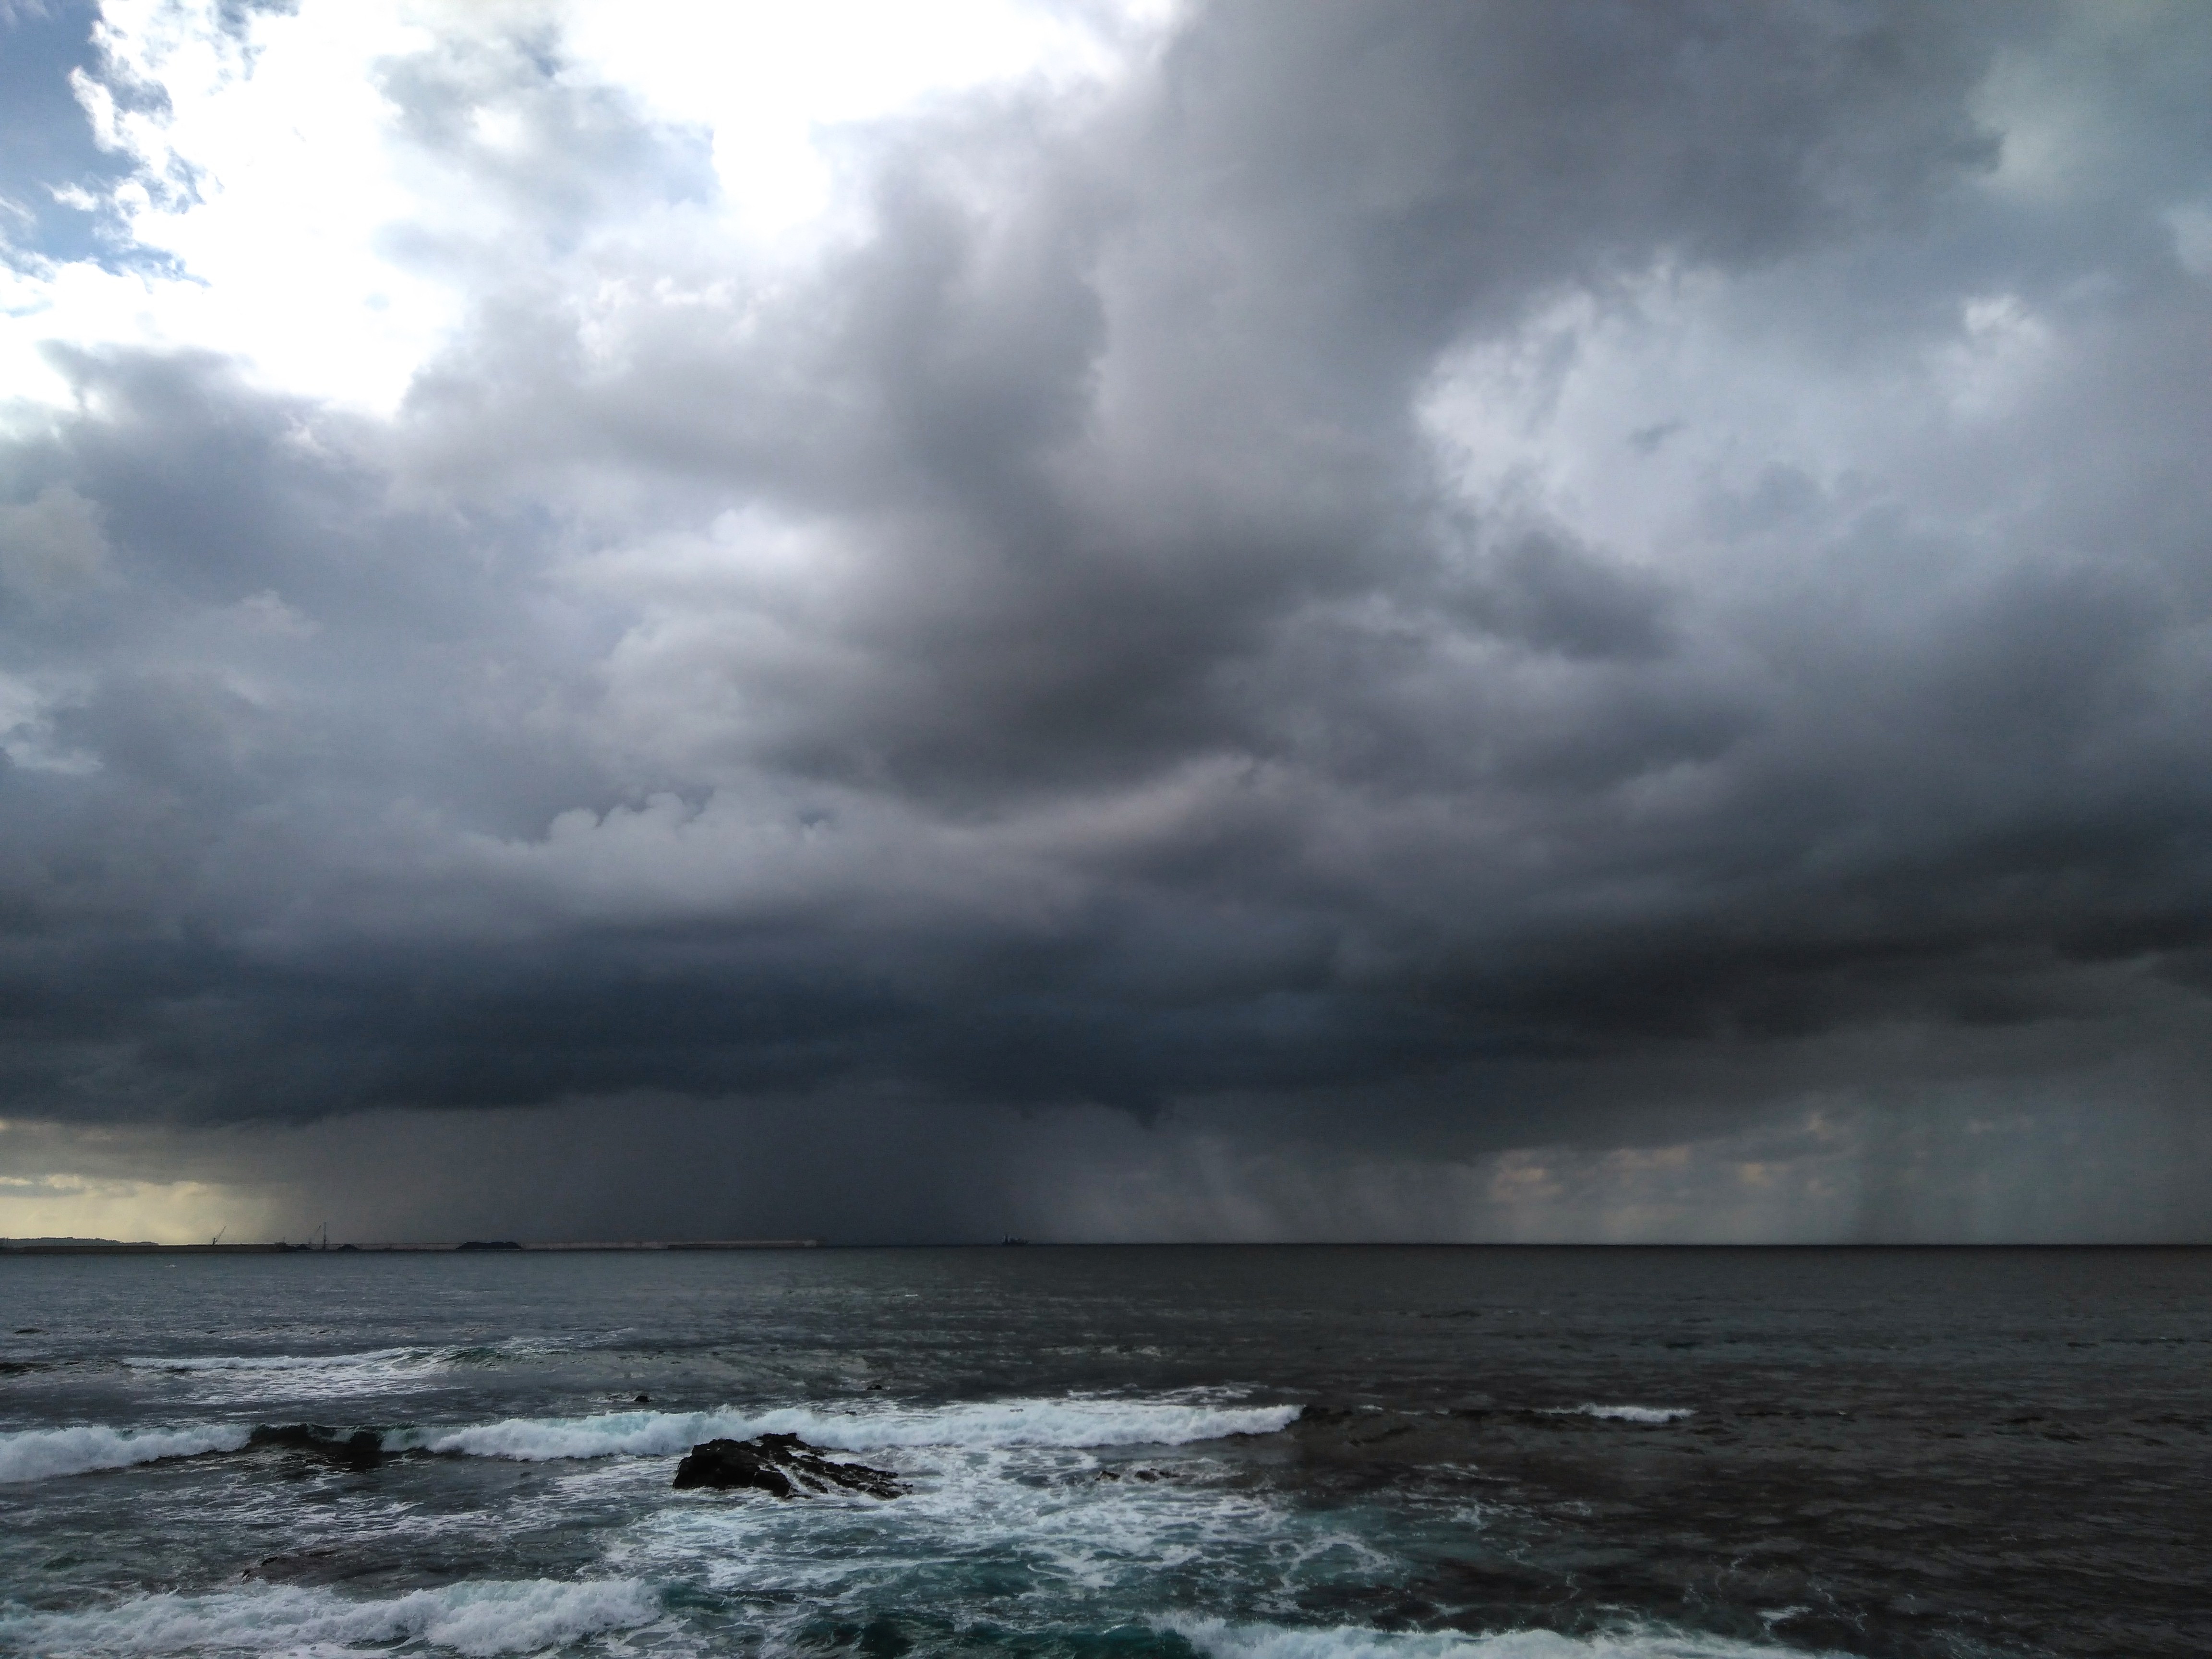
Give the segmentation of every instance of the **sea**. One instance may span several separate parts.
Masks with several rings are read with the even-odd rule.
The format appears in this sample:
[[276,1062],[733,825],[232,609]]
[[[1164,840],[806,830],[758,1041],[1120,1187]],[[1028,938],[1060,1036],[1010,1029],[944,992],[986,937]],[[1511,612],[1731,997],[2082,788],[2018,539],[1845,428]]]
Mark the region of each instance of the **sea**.
[[[45,1656],[811,1656],[832,1659],[1749,1659],[1760,1655],[2199,1656],[2212,1653],[2212,1250],[1042,1247],[937,1249],[0,1257],[0,1653]],[[899,1496],[673,1489],[677,1462],[695,1443],[774,1432],[896,1474]]]

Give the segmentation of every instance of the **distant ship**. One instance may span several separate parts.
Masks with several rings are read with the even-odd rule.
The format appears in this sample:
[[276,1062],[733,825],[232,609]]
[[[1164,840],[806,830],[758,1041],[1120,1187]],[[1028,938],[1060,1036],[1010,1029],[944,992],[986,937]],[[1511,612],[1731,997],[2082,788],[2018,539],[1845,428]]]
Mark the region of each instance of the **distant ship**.
[[1000,1242],[1002,1246],[1021,1246],[1028,1244],[1029,1241],[1024,1237],[1009,1235],[1003,1237]]

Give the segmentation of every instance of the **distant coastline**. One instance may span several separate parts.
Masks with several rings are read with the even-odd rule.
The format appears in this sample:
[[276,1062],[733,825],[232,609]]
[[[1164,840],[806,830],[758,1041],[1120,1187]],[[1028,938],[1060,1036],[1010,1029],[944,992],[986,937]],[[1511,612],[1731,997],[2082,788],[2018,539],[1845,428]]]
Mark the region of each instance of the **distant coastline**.
[[0,1239],[0,1255],[217,1255],[439,1253],[703,1251],[809,1249],[820,1247],[822,1240],[811,1238],[774,1239],[568,1242],[349,1243],[340,1244],[274,1243],[200,1243],[173,1244],[94,1239]]

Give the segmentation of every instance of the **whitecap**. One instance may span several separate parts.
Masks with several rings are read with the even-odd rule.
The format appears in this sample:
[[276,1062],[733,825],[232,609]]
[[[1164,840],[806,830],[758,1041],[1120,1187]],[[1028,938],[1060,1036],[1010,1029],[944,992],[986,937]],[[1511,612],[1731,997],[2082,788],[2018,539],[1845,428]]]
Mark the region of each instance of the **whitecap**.
[[133,1466],[165,1459],[240,1449],[246,1444],[250,1430],[246,1425],[200,1425],[127,1431],[96,1425],[0,1433],[0,1483],[20,1482]]
[[1455,1632],[1389,1632],[1354,1626],[1306,1627],[1231,1624],[1219,1620],[1164,1620],[1155,1627],[1179,1633],[1208,1659],[1778,1659],[1783,1655],[1808,1659],[1801,1651],[1717,1636],[1644,1627],[1577,1636],[1532,1629],[1474,1634]]
[[1559,1409],[1547,1414],[1576,1415],[1644,1425],[1662,1425],[1687,1419],[1696,1414],[1693,1407],[1653,1407],[1631,1404],[1612,1405],[1586,1403],[1577,1407]]
[[[792,1407],[748,1413],[726,1409],[696,1413],[631,1411],[560,1418],[520,1418],[453,1427],[407,1427],[383,1431],[383,1449],[392,1454],[417,1451],[535,1462],[680,1454],[702,1440],[793,1432],[817,1447],[851,1453],[882,1453],[902,1449],[969,1450],[1031,1448],[1079,1449],[1151,1445],[1170,1446],[1279,1430],[1297,1417],[1296,1406],[1237,1407],[1182,1399],[1138,1401],[1075,1397],[957,1405],[933,1409],[878,1408],[843,1413]],[[229,1422],[131,1430],[94,1425],[0,1434],[0,1482],[18,1482],[246,1448],[252,1425]]]
[[568,1418],[521,1418],[448,1429],[414,1428],[387,1433],[385,1448],[539,1461],[616,1455],[664,1455],[681,1452],[701,1441],[720,1437],[746,1439],[764,1433],[793,1433],[819,1448],[868,1454],[904,1448],[976,1449],[1020,1448],[1092,1449],[1148,1445],[1179,1445],[1239,1435],[1271,1433],[1285,1427],[1298,1414],[1296,1406],[1234,1406],[1185,1398],[1134,1400],[1074,1396],[961,1404],[933,1408],[879,1407],[844,1413],[791,1407],[747,1413],[726,1408],[704,1413],[618,1412]]
[[131,1598],[112,1606],[82,1612],[0,1613],[0,1647],[64,1659],[78,1656],[155,1656],[215,1652],[293,1654],[307,1650],[346,1653],[415,1641],[466,1656],[537,1652],[604,1632],[641,1626],[661,1615],[657,1593],[638,1580],[466,1582],[371,1601],[349,1599],[326,1589],[281,1586],[194,1595],[164,1594]]

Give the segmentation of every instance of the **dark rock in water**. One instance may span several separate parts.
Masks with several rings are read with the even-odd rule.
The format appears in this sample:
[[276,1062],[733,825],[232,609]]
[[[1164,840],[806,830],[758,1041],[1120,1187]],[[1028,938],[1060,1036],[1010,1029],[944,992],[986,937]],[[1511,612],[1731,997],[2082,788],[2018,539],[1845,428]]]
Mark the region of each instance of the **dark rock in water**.
[[249,1436],[248,1447],[278,1447],[310,1452],[349,1469],[361,1470],[378,1468],[383,1460],[382,1437],[373,1430],[359,1430],[348,1436],[319,1424],[256,1426]]
[[836,1490],[857,1492],[884,1499],[900,1495],[903,1489],[891,1473],[860,1464],[831,1462],[793,1434],[764,1434],[749,1441],[719,1439],[696,1444],[679,1463],[673,1482],[674,1488],[756,1488],[787,1500],[799,1492],[818,1493]]
[[471,1240],[460,1243],[453,1248],[459,1251],[519,1251],[524,1247],[517,1241],[488,1241]]

